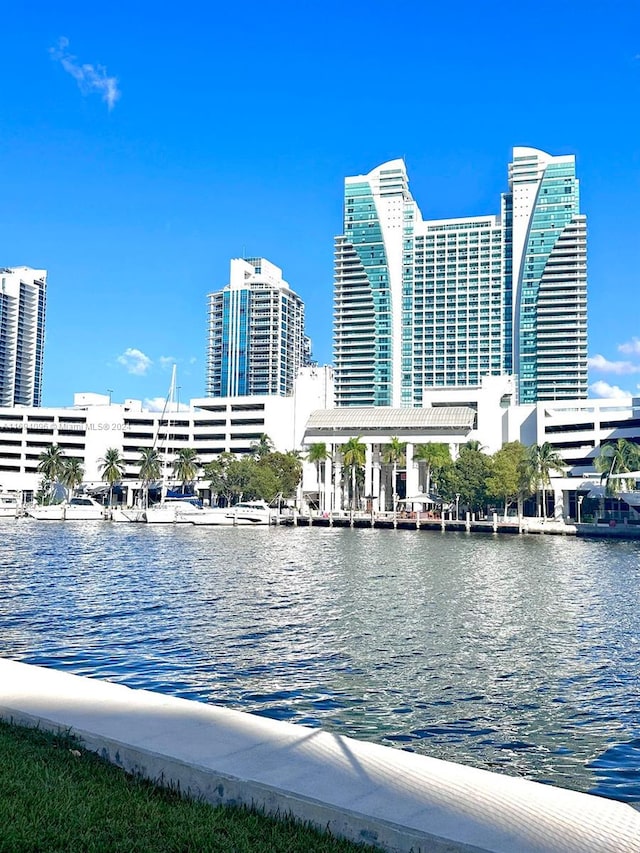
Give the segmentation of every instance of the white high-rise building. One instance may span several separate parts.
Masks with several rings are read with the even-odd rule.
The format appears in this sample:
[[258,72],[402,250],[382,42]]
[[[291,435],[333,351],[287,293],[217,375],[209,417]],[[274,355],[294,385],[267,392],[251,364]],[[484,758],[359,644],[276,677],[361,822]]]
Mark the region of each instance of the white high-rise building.
[[0,406],[7,407],[18,405],[39,406],[41,402],[46,298],[46,271],[24,267],[0,269]]
[[509,170],[509,191],[502,195],[501,214],[425,221],[409,190],[406,168],[402,159],[385,163],[368,174],[345,179],[344,233],[336,238],[334,317],[334,346],[337,406],[422,406],[432,388],[479,387],[483,376],[513,374],[518,380],[518,401],[529,404],[542,400],[586,398],[587,392],[586,221],[579,208],[579,188],[573,155],[555,157],[532,148],[515,148]]
[[299,367],[307,363],[310,344],[304,333],[304,306],[301,299],[282,278],[282,270],[263,258],[232,259],[229,284],[220,291],[209,294],[209,334],[207,376],[207,395],[218,397],[269,395],[291,396]]

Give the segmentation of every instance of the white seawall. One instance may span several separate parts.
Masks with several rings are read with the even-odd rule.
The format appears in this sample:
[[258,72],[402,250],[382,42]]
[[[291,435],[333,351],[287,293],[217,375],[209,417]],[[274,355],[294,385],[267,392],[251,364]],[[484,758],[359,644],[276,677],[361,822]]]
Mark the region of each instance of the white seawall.
[[210,802],[253,805],[273,813],[290,813],[335,835],[370,844],[389,851],[525,853],[640,853],[640,814],[626,804],[477,769],[284,722],[38,667],[0,658],[0,718],[52,730],[71,729],[87,746],[126,770],[166,784],[179,784],[181,789]]

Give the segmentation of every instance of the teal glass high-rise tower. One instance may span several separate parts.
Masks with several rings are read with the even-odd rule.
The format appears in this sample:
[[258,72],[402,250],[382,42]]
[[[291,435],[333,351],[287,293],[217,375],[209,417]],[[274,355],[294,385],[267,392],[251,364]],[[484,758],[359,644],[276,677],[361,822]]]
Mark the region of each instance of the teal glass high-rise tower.
[[401,159],[386,163],[366,175],[345,179],[344,233],[336,238],[334,317],[334,347],[337,405],[422,406],[424,393],[433,388],[479,386],[484,375],[516,374],[520,403],[587,397],[586,282],[586,221],[579,209],[579,189],[573,156],[554,157],[536,149],[516,148],[509,169],[509,191],[502,196],[501,214],[425,221],[409,191],[406,169]]
[[231,260],[229,284],[221,290],[209,295],[209,334],[207,368],[207,395],[218,397],[265,395],[290,396],[293,392],[294,384],[299,368],[308,361],[310,344],[304,333],[304,303],[282,278],[282,270],[262,257]]
[[520,403],[533,403],[539,400],[587,398],[587,322],[586,217],[580,213],[579,184],[575,172],[575,158],[571,155],[554,157],[532,148],[516,148],[509,169],[510,191],[503,196],[503,218],[505,241],[505,285],[511,291],[513,326],[512,370],[518,377]]

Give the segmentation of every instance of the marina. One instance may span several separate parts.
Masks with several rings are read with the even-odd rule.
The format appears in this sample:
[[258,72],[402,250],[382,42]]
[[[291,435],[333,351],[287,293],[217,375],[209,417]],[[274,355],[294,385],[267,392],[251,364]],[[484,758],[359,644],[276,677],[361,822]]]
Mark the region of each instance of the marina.
[[0,656],[306,725],[427,755],[640,804],[636,770],[640,752],[639,553],[636,541],[586,541],[579,537],[425,534],[409,530],[267,526],[204,530],[190,525],[43,523],[26,518],[0,521],[4,560],[0,572]]
[[640,539],[640,522],[626,514],[619,519],[604,517],[588,523],[565,522],[561,520],[525,516],[505,518],[497,513],[481,518],[469,513],[456,519],[452,514],[425,512],[312,512],[300,513],[294,509],[276,510],[263,501],[246,501],[227,507],[204,507],[188,500],[167,501],[145,509],[138,507],[106,507],[86,496],[76,496],[68,503],[45,505],[23,505],[15,500],[4,505],[0,503],[0,518],[19,518],[26,515],[38,521],[102,520],[120,523],[179,524],[200,527],[217,527],[277,525],[299,527],[395,529],[461,533],[532,534],[613,539]]

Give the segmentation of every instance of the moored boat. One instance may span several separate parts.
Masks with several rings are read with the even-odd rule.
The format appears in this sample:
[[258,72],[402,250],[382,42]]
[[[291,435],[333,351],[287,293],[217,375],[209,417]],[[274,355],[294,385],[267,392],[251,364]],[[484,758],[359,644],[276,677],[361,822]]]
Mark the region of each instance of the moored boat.
[[38,520],[73,520],[77,521],[100,520],[104,518],[104,507],[92,498],[86,495],[73,497],[67,502],[58,504],[26,506],[25,511],[31,517]]
[[247,526],[270,525],[273,515],[272,511],[264,501],[245,501],[230,507],[205,509],[187,519],[191,524],[207,526]]
[[111,521],[118,523],[139,523],[145,521],[145,511],[139,508],[127,508],[117,507],[110,510],[108,516]]
[[10,491],[0,491],[0,518],[14,518],[21,514],[21,506],[18,493]]
[[162,502],[152,506],[144,511],[144,520],[148,523],[191,523],[193,518],[199,516],[203,511],[199,501],[191,495],[182,497],[168,497]]

